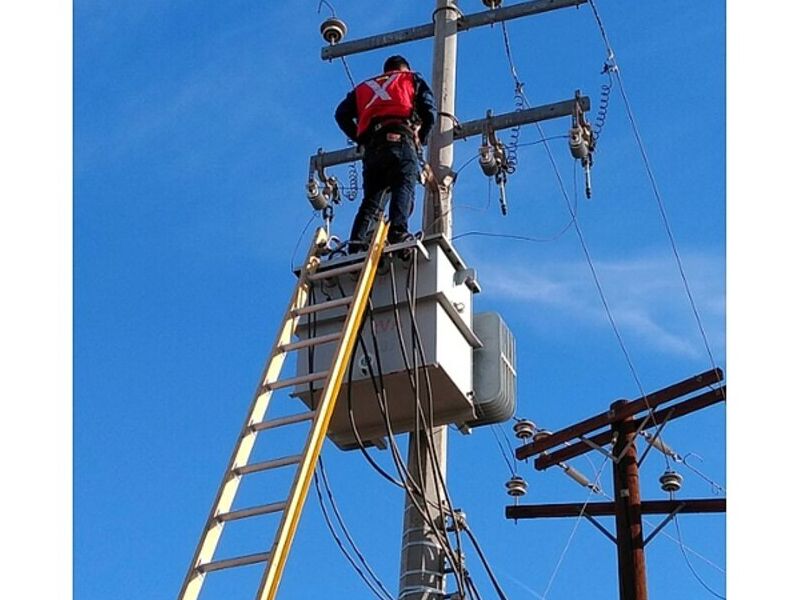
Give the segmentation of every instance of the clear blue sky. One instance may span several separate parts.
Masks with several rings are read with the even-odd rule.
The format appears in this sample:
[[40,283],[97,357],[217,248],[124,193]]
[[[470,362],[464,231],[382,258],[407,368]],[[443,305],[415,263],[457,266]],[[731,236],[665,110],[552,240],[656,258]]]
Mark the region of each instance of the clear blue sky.
[[[320,61],[317,2],[86,2],[74,3],[74,589],[80,600],[171,598],[177,594],[291,287],[290,256],[311,213],[303,191],[310,153],[344,146],[331,114],[349,87],[341,64]],[[723,2],[624,3],[597,1],[715,359],[725,369],[725,15]],[[553,430],[604,410],[618,397],[636,397],[639,391],[611,329],[574,228],[555,241],[540,244],[470,236],[455,243],[468,263],[477,268],[484,291],[476,299],[476,311],[499,310],[517,336],[519,414]],[[621,98],[616,85],[596,157],[593,200],[578,197],[579,222],[612,311],[646,392],[711,368]],[[505,521],[507,468],[488,428],[467,437],[451,434],[448,480],[455,503],[464,509],[509,598],[541,598],[556,599],[617,596],[615,549],[590,523],[570,521]],[[605,50],[589,5],[508,23],[516,65],[533,105],[568,99],[578,87],[598,104]],[[520,148],[520,166],[508,185],[510,215],[504,218],[475,162],[461,173],[455,189],[455,235],[475,230],[548,238],[569,220],[556,178],[541,145]],[[372,472],[361,456],[326,446],[324,454],[338,502],[359,545],[391,591],[396,593],[403,496]],[[367,598],[369,594],[329,537],[311,494],[281,588],[283,598]],[[457,116],[463,121],[513,109],[513,88],[499,27],[470,31],[459,37]],[[725,486],[725,407],[718,405],[666,426],[664,437],[678,452],[703,456],[698,468]],[[333,6],[350,27],[349,39],[428,22],[434,2],[384,2],[336,0]],[[725,595],[725,517],[684,516],[679,523],[694,568],[713,591]],[[651,600],[711,597],[692,576],[677,544],[662,533],[646,549]],[[519,467],[531,487],[525,502],[583,502],[587,494],[561,474]],[[351,57],[355,78],[372,76],[389,53],[400,52],[430,81],[430,40]],[[656,482],[665,465],[660,455],[651,455],[641,471],[644,498],[665,499]],[[551,144],[568,191],[572,195],[572,162],[562,139]],[[686,470],[683,497],[711,497],[710,485]],[[494,597],[474,552],[467,559],[484,598]],[[456,167],[475,156],[477,140],[457,144]],[[356,206],[345,204],[333,228],[346,235]],[[543,124],[547,136],[566,134],[568,119]],[[535,127],[526,127],[520,143],[538,140]],[[482,2],[463,0],[464,12],[482,10]],[[582,458],[574,466],[590,474],[594,465]],[[612,488],[607,465],[600,483]]]

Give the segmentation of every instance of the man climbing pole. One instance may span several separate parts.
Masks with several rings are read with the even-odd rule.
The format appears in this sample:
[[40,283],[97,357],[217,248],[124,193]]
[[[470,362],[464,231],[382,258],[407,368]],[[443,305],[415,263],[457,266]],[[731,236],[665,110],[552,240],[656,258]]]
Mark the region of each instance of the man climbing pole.
[[351,140],[364,147],[363,168],[363,199],[354,221],[350,237],[349,253],[367,250],[366,238],[371,225],[382,213],[384,191],[389,190],[391,195],[389,210],[390,229],[388,235],[388,243],[397,243],[413,238],[408,229],[408,219],[413,210],[415,186],[419,176],[418,154],[426,143],[435,119],[435,105],[431,90],[419,74],[410,70],[409,62],[401,56],[391,56],[385,61],[382,74],[359,83],[336,108],[335,119],[340,128]]

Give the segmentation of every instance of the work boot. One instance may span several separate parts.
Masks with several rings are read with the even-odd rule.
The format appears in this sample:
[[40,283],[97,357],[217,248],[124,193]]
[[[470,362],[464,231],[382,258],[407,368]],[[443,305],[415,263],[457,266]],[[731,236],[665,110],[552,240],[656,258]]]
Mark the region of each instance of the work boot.
[[348,255],[351,255],[366,252],[368,248],[368,244],[360,240],[351,240],[347,242],[348,249],[347,250]]
[[388,237],[388,244],[396,244],[400,243],[414,240],[415,238],[410,232],[404,231],[390,230]]

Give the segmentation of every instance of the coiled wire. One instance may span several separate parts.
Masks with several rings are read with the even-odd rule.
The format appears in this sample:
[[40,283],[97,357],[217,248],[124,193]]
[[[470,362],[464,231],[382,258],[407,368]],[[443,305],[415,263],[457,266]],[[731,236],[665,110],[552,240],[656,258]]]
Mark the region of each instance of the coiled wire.
[[[517,168],[518,158],[518,150],[521,132],[521,125],[517,125],[510,130],[509,141],[506,146],[507,174],[513,174]],[[517,81],[515,85],[514,101],[515,107],[515,112],[519,112],[523,110],[525,106],[525,100],[522,91],[522,83]]]
[[612,69],[607,62],[602,72],[608,77],[608,82],[601,85],[599,100],[599,105],[596,116],[595,122],[593,126],[595,142],[595,145],[599,139],[600,135],[607,118],[610,97],[613,87],[613,79],[611,75]]

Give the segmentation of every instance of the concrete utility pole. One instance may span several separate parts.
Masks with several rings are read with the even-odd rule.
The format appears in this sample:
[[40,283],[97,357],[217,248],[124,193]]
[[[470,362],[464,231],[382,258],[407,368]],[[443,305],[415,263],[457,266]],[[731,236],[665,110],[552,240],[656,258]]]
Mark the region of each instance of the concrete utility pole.
[[[439,111],[439,118],[431,133],[428,151],[428,162],[436,178],[437,192],[428,187],[424,204],[423,229],[427,234],[442,233],[449,240],[452,235],[452,174],[456,76],[457,20],[459,13],[456,0],[437,0],[434,21],[434,48],[432,88]],[[408,496],[405,502],[400,571],[399,600],[429,600],[441,598],[446,589],[444,570],[445,555],[434,531],[425,521]],[[435,469],[434,456],[438,459],[442,478],[446,477],[447,426],[434,428],[432,434],[433,447],[424,452],[428,444],[426,431],[409,434],[408,464],[410,477],[421,484],[423,495],[416,501],[436,504],[438,499],[443,497],[443,490]],[[443,525],[440,535],[447,536]],[[424,450],[418,456],[418,445]]]
[[[590,108],[589,99],[584,97],[467,122],[457,126],[455,118],[455,103],[457,36],[459,32],[500,22],[582,5],[588,0],[528,0],[503,9],[497,1],[496,8],[466,15],[459,10],[457,0],[435,0],[434,22],[352,41],[331,44],[321,50],[322,60],[330,60],[397,44],[434,37],[432,88],[440,115],[431,133],[428,151],[428,163],[435,178],[427,187],[423,211],[423,230],[425,235],[442,234],[448,241],[452,236],[452,194],[454,151],[453,141],[507,128],[571,115],[576,101],[585,112]],[[406,497],[402,543],[399,600],[438,600],[446,596],[445,568],[459,565],[445,565],[445,552],[438,540],[446,536],[446,523],[437,523],[440,530],[435,532],[418,511],[413,501]],[[454,507],[446,506],[441,480],[446,476],[447,428],[443,426],[428,432],[412,433],[409,437],[408,464],[410,476],[420,485],[422,493],[414,500],[432,506],[431,514],[437,515],[440,498],[447,513]],[[356,147],[326,153],[320,151],[310,159],[310,173],[316,173],[324,180],[324,168],[361,159]],[[428,442],[429,432],[433,442]]]

